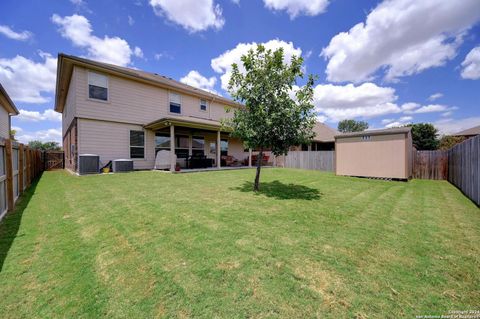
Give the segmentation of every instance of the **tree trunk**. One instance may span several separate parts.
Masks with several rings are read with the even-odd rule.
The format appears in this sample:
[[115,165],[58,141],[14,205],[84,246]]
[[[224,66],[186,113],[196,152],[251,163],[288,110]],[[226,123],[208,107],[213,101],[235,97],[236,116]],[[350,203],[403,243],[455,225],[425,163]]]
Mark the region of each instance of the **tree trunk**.
[[260,151],[257,157],[257,163],[256,174],[254,186],[254,191],[259,191],[259,183],[261,167],[263,159],[263,149],[260,149]]

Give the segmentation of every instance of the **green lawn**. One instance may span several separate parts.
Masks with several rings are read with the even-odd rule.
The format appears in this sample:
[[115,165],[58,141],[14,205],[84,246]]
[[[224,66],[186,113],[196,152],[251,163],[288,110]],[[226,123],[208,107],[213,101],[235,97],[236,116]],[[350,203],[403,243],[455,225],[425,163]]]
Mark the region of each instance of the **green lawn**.
[[407,183],[340,177],[321,172],[281,169],[264,169],[262,173],[262,191],[257,195],[250,190],[255,171],[245,170],[184,174],[153,172],[77,177],[61,171],[46,173],[21,199],[16,210],[0,224],[0,318],[152,318],[156,317],[253,318],[377,318],[445,314],[450,310],[480,309],[480,210],[448,182],[415,180]]

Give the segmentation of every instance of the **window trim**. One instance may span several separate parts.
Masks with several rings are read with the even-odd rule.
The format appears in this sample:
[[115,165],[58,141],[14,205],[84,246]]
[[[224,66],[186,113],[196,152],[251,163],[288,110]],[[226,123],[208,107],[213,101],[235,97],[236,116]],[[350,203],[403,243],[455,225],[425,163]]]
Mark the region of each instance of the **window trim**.
[[[103,103],[110,103],[110,85],[109,76],[106,75],[102,73],[94,72],[96,71],[87,70],[87,82],[86,91],[87,100]],[[103,100],[94,98],[91,98],[89,93],[89,89],[90,83],[89,85],[90,79],[90,74],[95,74],[103,76],[105,76],[107,81],[107,100]]]
[[[128,139],[129,137],[129,150],[128,148],[129,155],[129,159],[134,160],[145,160],[146,156],[146,137],[145,130],[140,130],[130,129]],[[131,144],[131,132],[143,132],[143,146],[132,146]],[[131,155],[131,149],[132,147],[135,148],[144,148],[143,157],[138,157],[132,158]]]
[[[169,103],[168,110],[169,114],[173,114],[175,115],[182,114],[182,109],[183,99],[182,94],[178,93],[174,91],[168,91],[169,95]],[[179,96],[180,104],[179,103],[180,111],[179,113],[173,112],[171,110],[171,105],[172,101],[171,100],[171,95],[174,94],[175,94]],[[176,103],[174,102],[174,104],[178,104]]]

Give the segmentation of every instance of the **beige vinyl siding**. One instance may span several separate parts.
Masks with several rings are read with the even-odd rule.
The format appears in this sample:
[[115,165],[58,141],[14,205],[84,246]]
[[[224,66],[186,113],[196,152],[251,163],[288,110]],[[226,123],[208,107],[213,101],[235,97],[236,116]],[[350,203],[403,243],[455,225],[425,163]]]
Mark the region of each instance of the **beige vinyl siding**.
[[[100,160],[103,165],[107,164],[109,160],[120,159],[130,159],[130,130],[143,130],[142,126],[138,125],[83,119],[78,119],[79,141],[79,154],[96,154],[100,156]],[[145,130],[145,159],[133,159],[134,163],[134,169],[153,169],[154,165],[154,133],[149,130]]]
[[66,99],[64,110],[62,115],[63,117],[62,124],[62,128],[63,132],[62,136],[64,136],[76,114],[76,91],[77,87],[76,86],[77,81],[76,78],[76,71],[74,68],[71,80]]
[[[76,116],[83,118],[92,118],[102,120],[107,120],[137,124],[146,124],[153,121],[171,114],[169,111],[169,91],[153,86],[122,78],[109,75],[108,78],[109,87],[108,88],[109,100],[105,102],[91,99],[88,98],[88,70],[83,68],[75,67],[76,87]],[[200,110],[200,98],[175,92],[180,94],[182,98],[181,115],[188,116],[193,116],[208,119],[219,120],[227,116],[224,106],[218,103],[209,101],[209,106],[206,112]]]
[[369,140],[362,140],[362,136],[347,137],[337,138],[335,147],[336,151],[336,171],[337,175],[359,176],[406,179],[410,177],[408,170],[409,165],[408,161],[410,156],[407,151],[409,140],[404,132],[400,134],[378,135],[371,135]]
[[9,138],[9,131],[10,129],[9,125],[10,123],[9,119],[9,115],[5,108],[4,107],[0,105],[0,137],[5,138]]

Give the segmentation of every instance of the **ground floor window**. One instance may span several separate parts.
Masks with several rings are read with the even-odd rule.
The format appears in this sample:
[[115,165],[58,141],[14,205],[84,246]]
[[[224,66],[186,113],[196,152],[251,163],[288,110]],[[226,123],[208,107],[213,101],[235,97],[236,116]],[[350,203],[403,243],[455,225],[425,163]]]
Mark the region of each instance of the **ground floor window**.
[[175,135],[175,153],[177,156],[177,158],[188,158],[189,154],[189,137],[185,135]]
[[204,137],[198,136],[193,136],[192,141],[192,155],[195,156],[202,156],[204,155],[204,151],[205,143]]
[[145,140],[144,131],[136,131],[132,130],[131,132],[130,130],[130,158],[134,159],[135,158],[144,158],[145,156]]
[[155,155],[158,151],[163,150],[170,150],[170,134],[168,133],[163,133],[157,132],[155,135]]
[[221,139],[221,145],[220,149],[222,157],[223,156],[227,156],[228,154],[228,140],[226,139]]

